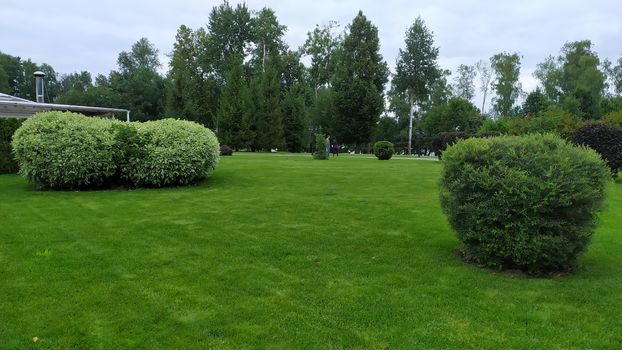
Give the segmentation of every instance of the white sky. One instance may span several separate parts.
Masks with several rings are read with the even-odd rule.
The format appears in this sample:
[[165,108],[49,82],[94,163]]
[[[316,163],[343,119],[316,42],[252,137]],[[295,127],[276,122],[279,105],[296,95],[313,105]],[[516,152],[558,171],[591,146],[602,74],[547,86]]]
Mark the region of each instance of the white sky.
[[[382,55],[393,70],[399,47],[403,47],[404,33],[419,14],[434,33],[436,45],[440,47],[440,64],[444,68],[453,70],[460,63],[471,64],[503,51],[518,52],[523,56],[521,79],[524,91],[535,89],[536,82],[531,75],[537,64],[550,54],[557,55],[564,42],[586,39],[590,39],[601,59],[608,58],[613,61],[622,56],[622,0],[540,0],[512,1],[466,0],[462,1],[434,0],[335,1],[327,0],[299,1],[276,0],[270,1],[248,0],[246,5],[255,11],[265,6],[274,9],[280,22],[288,27],[285,39],[292,49],[299,47],[316,24],[336,19],[344,28],[360,9],[379,29]],[[160,51],[164,71],[168,70],[166,54],[171,52],[177,28],[182,24],[195,28],[205,25],[212,7],[218,5],[222,1],[178,0],[174,1],[140,0],[78,1],[66,0],[44,1],[2,0],[0,7],[0,51],[41,63],[48,63],[61,73],[88,70],[94,75],[115,69],[117,55],[142,37],[147,37]],[[240,1],[231,0],[232,5]]]

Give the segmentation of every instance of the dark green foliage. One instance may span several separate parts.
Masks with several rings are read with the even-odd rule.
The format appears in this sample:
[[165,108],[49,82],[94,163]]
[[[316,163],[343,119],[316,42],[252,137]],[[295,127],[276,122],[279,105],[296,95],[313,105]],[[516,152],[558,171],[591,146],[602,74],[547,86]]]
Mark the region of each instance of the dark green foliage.
[[586,124],[579,128],[571,137],[571,141],[579,145],[583,145],[591,148],[597,152],[607,163],[613,175],[617,177],[618,171],[622,166],[622,127],[615,124]]
[[574,146],[552,134],[535,135],[469,139],[448,148],[443,155],[443,170],[441,182],[441,203],[444,211],[463,245],[462,251],[466,259],[482,265],[498,269],[520,269],[532,274],[566,271],[575,266],[578,255],[586,250],[596,225],[596,213],[601,207],[605,194],[605,186],[610,176],[608,169],[597,153],[587,148]]
[[303,150],[304,146],[303,142],[305,134],[305,100],[304,92],[301,86],[295,83],[285,95],[282,103],[283,109],[283,129],[286,148],[290,152],[300,152]]
[[224,145],[224,144],[220,146],[220,155],[223,156],[232,156],[233,154],[233,149],[227,145]]
[[221,97],[217,116],[218,124],[218,133],[220,141],[236,149],[247,148],[252,141],[253,135],[250,129],[250,123],[254,110],[249,89],[244,79],[244,69],[241,57],[232,56],[225,86]]
[[279,83],[276,70],[273,64],[267,64],[266,70],[263,72],[258,93],[258,107],[256,120],[256,143],[258,148],[262,150],[269,151],[272,149],[282,147],[283,143],[282,109],[281,102],[280,84]]
[[0,118],[0,174],[15,173],[18,171],[19,167],[13,156],[12,152],[11,143],[14,133],[25,119],[7,118]]
[[527,97],[522,106],[522,115],[537,115],[540,113],[545,111],[550,106],[550,102],[546,96],[541,92],[539,88],[535,90],[528,94]]
[[326,152],[325,139],[325,135],[319,133],[315,135],[315,150],[313,154],[313,158],[319,160],[324,160],[328,159]]
[[340,142],[353,145],[362,145],[368,143],[372,138],[376,124],[384,106],[383,93],[388,74],[388,69],[379,51],[380,47],[377,29],[360,11],[349,27],[349,33],[345,38],[339,53],[339,59],[333,81],[336,114],[335,119],[335,132]]
[[452,145],[461,139],[465,139],[470,138],[468,134],[464,132],[441,132],[436,135],[432,140],[431,146],[432,150],[437,156],[440,160],[442,158],[442,154],[447,148],[447,147]]
[[441,132],[450,132],[459,131],[468,133],[475,132],[481,125],[483,121],[479,110],[469,101],[459,98],[452,98],[445,104],[439,105],[431,108],[429,112],[425,114],[422,120],[423,130],[429,135],[435,135]]
[[375,156],[380,160],[387,160],[391,159],[391,158],[395,152],[394,147],[392,143],[388,141],[377,141],[373,146],[373,151]]

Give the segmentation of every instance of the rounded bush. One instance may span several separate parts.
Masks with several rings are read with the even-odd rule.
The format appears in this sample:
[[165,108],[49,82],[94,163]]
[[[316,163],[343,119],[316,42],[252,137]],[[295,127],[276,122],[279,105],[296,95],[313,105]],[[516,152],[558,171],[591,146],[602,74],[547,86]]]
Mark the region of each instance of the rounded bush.
[[374,155],[380,160],[387,160],[391,159],[391,158],[395,152],[394,147],[392,143],[388,141],[379,141],[374,144],[373,149]]
[[13,137],[12,147],[20,169],[19,173],[30,181],[42,188],[61,189],[68,189],[100,186],[105,183],[115,174],[117,167],[115,163],[115,141],[112,131],[113,121],[96,118],[91,118],[78,114],[66,112],[42,112],[28,119],[16,131]]
[[233,149],[227,145],[221,145],[220,148],[220,155],[223,156],[232,156],[233,154]]
[[610,176],[608,169],[597,153],[586,147],[574,146],[554,135],[526,135],[489,138],[474,138],[462,141],[448,148],[443,154],[443,166],[440,195],[442,207],[463,246],[462,251],[465,259],[482,265],[499,269],[521,269],[532,275],[567,270],[573,267],[579,254],[586,250],[596,224],[596,213],[601,207],[605,193],[605,186]]
[[590,147],[600,154],[610,168],[613,176],[617,176],[618,171],[622,166],[622,127],[610,124],[586,124],[578,129],[571,137],[573,143]]
[[190,121],[170,119],[164,119],[135,124],[138,149],[143,151],[130,154],[126,167],[123,171],[124,177],[137,186],[145,186],[158,187],[172,185],[182,185],[191,184],[203,179],[213,171],[219,162],[219,152],[220,148],[218,140],[214,133],[201,125]]

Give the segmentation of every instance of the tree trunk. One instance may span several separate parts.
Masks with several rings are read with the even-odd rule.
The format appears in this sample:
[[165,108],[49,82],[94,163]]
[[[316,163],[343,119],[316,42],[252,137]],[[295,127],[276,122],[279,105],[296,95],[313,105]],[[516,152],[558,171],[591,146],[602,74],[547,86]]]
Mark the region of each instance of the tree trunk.
[[409,94],[409,122],[408,143],[408,155],[412,155],[412,129],[413,125],[414,109],[414,105],[412,99],[412,98]]

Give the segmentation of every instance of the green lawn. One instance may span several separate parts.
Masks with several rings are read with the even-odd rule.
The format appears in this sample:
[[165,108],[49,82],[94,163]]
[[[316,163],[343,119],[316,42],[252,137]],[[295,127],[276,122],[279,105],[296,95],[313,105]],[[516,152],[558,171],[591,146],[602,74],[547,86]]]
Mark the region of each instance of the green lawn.
[[16,175],[0,175],[0,349],[204,349],[208,348],[241,349],[263,348],[284,349],[395,349],[620,349],[622,342],[622,183],[612,184],[601,224],[587,254],[580,259],[580,269],[573,275],[548,279],[536,279],[497,273],[464,264],[453,255],[458,244],[439,207],[437,184],[441,162],[405,160],[380,161],[359,157],[314,162],[309,156],[238,154],[223,160],[212,178],[195,187],[181,188],[68,192],[39,192]]

